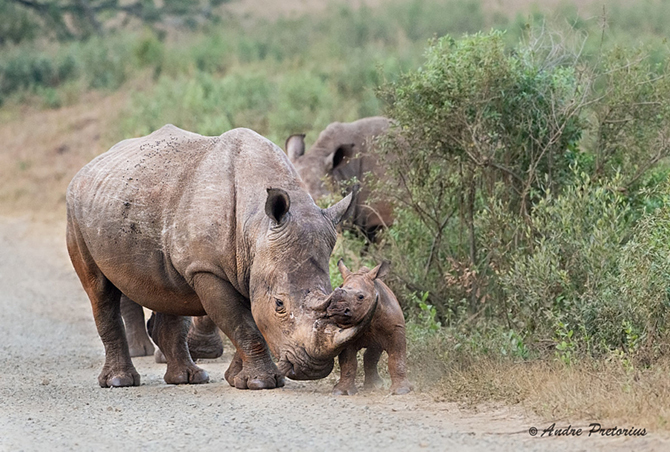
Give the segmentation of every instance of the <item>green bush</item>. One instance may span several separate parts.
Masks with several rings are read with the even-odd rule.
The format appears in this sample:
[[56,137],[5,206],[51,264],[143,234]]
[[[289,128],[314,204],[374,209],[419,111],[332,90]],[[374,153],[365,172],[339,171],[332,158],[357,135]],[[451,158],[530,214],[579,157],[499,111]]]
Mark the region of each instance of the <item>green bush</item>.
[[11,43],[16,44],[26,41],[31,41],[37,36],[39,29],[38,25],[28,11],[22,9],[8,0],[0,0],[0,46]]
[[[447,37],[432,41],[423,66],[380,88],[386,114],[397,122],[378,154],[387,166],[388,181],[379,185],[385,194],[397,200],[396,221],[375,253],[394,262],[394,289],[403,296],[405,309],[420,319],[428,313],[454,328],[468,319],[479,318],[482,327],[511,331],[523,357],[552,343],[552,349],[562,361],[570,362],[582,354],[636,354],[649,336],[664,335],[668,289],[663,244],[667,198],[657,189],[667,176],[667,167],[659,166],[670,153],[665,137],[670,133],[670,73],[666,66],[653,64],[648,51],[607,49],[597,58],[581,56],[553,34],[533,35],[511,50],[504,45],[504,35],[496,31],[455,40]],[[654,267],[653,277],[639,276],[644,266]],[[422,303],[411,302],[423,293]]]

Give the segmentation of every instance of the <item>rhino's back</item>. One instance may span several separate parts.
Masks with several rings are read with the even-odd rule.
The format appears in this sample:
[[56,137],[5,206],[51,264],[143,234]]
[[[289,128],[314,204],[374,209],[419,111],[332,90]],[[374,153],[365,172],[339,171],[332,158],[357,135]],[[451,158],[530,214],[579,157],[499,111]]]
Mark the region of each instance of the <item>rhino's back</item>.
[[186,276],[189,266],[201,265],[217,271],[237,286],[235,271],[237,267],[235,244],[238,210],[239,180],[250,179],[244,174],[255,169],[248,163],[259,159],[267,166],[276,153],[262,136],[246,129],[237,129],[216,137],[205,137],[168,125],[147,136],[122,141],[84,167],[71,182],[67,193],[68,214],[79,230],[89,252],[100,269],[122,292],[141,304],[152,308],[151,292],[164,299],[179,298],[193,293]]

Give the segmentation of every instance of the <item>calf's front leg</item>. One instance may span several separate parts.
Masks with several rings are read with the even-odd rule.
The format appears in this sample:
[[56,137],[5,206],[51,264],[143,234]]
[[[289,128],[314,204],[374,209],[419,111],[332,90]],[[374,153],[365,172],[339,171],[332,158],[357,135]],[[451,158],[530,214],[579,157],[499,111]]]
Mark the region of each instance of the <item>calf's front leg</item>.
[[333,395],[353,395],[357,393],[357,390],[355,384],[355,378],[357,370],[357,350],[354,346],[349,346],[340,353],[338,357],[338,361],[340,368],[340,380],[334,387],[332,391]]

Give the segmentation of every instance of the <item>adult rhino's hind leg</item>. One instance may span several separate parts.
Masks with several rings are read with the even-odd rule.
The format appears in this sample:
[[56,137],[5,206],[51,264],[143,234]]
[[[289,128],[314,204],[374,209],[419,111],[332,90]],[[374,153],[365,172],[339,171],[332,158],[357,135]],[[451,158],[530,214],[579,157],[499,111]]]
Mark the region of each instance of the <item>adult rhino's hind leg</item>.
[[223,343],[219,334],[219,329],[213,321],[207,316],[192,317],[193,322],[187,336],[187,340],[189,349],[192,359],[214,359],[223,355]]
[[91,256],[77,228],[69,218],[67,230],[67,248],[76,272],[90,300],[97,329],[105,348],[105,363],[98,380],[101,387],[140,386],[140,377],[132,363],[120,309],[120,301],[121,293],[102,273]]
[[147,333],[144,321],[144,312],[142,307],[138,304],[134,302],[124,295],[121,295],[120,305],[122,317],[124,321],[129,347],[130,357],[145,356],[149,356],[154,354],[154,346]]
[[148,323],[149,333],[165,356],[167,363],[167,370],[164,377],[165,382],[169,384],[196,384],[209,382],[209,377],[206,371],[195,365],[190,355],[186,340],[191,318],[159,313],[154,313]]
[[[284,378],[273,361],[266,342],[259,330],[252,316],[248,301],[234,289],[230,283],[210,273],[198,273],[194,279],[194,287],[208,315],[232,341],[236,348],[236,357],[227,372],[227,380],[238,389],[269,389],[284,386]],[[240,359],[243,367],[238,372],[239,364]]]
[[[197,317],[192,317],[192,323],[187,336],[187,343],[191,358],[195,361],[199,359],[215,359],[223,355],[223,343],[219,334],[219,329],[213,321],[208,316],[199,316]],[[164,354],[160,349],[156,349],[154,355],[156,363],[166,363],[167,361]],[[147,324],[149,325],[154,321],[150,319]]]

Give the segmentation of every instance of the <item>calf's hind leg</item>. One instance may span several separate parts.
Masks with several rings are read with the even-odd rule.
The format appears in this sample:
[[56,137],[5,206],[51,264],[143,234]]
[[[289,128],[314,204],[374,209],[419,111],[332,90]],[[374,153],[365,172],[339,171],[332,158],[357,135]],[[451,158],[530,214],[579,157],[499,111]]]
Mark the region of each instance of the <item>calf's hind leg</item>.
[[407,394],[414,388],[407,378],[406,355],[406,339],[404,326],[395,330],[388,348],[387,347],[388,359],[388,367],[392,382],[391,393],[397,395]]
[[121,312],[125,325],[130,354],[131,357],[144,356],[151,356],[154,352],[154,346],[147,333],[144,321],[144,312],[142,307],[124,295],[121,295]]
[[148,323],[149,333],[165,356],[167,363],[167,370],[164,377],[165,382],[169,384],[193,384],[206,383],[210,380],[207,372],[195,365],[190,355],[186,339],[190,324],[190,318],[159,313],[154,313]]
[[140,386],[140,377],[132,363],[120,309],[121,292],[105,277],[95,263],[85,246],[76,228],[72,224],[68,224],[67,239],[67,247],[75,270],[90,300],[97,329],[105,348],[105,363],[98,380],[101,387]]
[[383,385],[383,381],[378,372],[378,363],[383,350],[379,345],[372,345],[365,350],[364,357],[364,370],[365,376],[364,385],[364,389],[368,390],[372,389],[381,388]]

